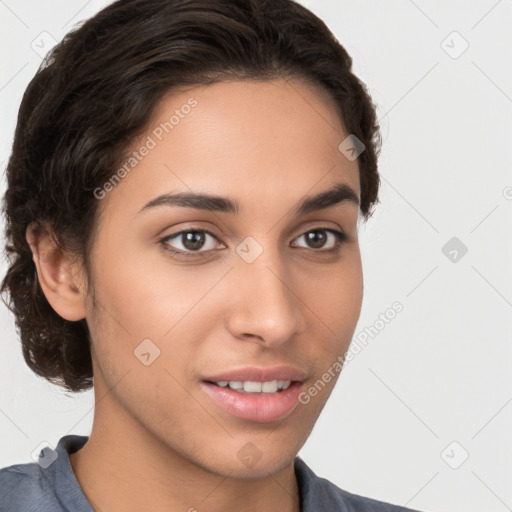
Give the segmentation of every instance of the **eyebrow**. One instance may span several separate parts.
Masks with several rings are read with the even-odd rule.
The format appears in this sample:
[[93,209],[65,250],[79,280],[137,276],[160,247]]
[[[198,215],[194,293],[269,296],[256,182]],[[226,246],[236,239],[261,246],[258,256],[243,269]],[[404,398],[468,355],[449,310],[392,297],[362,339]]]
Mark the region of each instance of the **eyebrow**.
[[[200,193],[190,192],[168,193],[159,196],[147,203],[139,212],[161,206],[176,206],[223,213],[238,214],[241,210],[240,204],[236,201],[228,198]],[[298,216],[303,215],[311,212],[329,208],[341,203],[348,202],[359,205],[359,199],[357,194],[352,188],[343,183],[339,183],[331,188],[316,195],[304,197],[293,210],[293,215]]]

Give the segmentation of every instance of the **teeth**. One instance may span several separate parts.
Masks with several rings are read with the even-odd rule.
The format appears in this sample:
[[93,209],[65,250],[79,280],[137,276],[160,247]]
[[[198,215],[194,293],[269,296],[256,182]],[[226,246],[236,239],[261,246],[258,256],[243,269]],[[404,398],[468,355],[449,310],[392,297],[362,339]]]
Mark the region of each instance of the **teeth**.
[[[278,388],[278,380],[273,380],[275,381],[265,382],[261,384],[261,391],[268,393],[273,393],[277,392]],[[244,386],[244,390],[246,390],[245,385]]]
[[243,382],[241,381],[220,381],[215,383],[221,387],[228,387],[234,390],[244,393],[275,393],[281,390],[287,389],[291,385],[291,380],[282,381],[275,380],[273,381],[262,382],[248,381]]
[[248,381],[243,383],[243,388],[246,393],[261,393],[262,389],[262,383],[258,382],[254,382]]

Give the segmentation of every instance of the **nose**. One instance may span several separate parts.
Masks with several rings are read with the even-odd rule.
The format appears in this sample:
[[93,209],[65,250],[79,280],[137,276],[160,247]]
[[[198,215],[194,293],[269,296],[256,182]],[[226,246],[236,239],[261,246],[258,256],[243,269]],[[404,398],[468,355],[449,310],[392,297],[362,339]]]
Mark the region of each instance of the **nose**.
[[295,335],[305,331],[304,304],[294,287],[291,277],[290,269],[283,262],[278,250],[265,249],[261,255],[250,264],[241,257],[237,260],[231,276],[233,280],[232,294],[228,302],[230,307],[227,318],[227,327],[229,331],[235,338],[257,342],[270,347],[276,347],[284,343]]

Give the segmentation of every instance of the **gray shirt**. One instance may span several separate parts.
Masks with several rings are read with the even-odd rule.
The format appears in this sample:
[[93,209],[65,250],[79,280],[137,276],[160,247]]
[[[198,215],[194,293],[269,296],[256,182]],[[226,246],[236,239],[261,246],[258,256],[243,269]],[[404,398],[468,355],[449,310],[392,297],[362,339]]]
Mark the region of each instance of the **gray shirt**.
[[[84,494],[73,472],[68,455],[78,450],[88,441],[88,436],[66,435],[60,439],[55,450],[45,448],[38,462],[12,465],[0,470],[0,512],[94,512]],[[332,511],[349,512],[415,512],[410,509],[389,504],[344,491],[327,480],[319,477],[311,470],[301,458],[297,456],[294,461],[294,466],[299,488],[302,512],[328,512]]]

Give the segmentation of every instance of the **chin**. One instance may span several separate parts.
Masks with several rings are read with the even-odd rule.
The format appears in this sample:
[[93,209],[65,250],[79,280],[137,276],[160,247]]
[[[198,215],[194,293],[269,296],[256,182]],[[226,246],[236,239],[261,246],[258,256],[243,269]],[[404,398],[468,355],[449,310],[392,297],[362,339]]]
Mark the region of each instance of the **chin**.
[[268,448],[260,450],[252,443],[248,441],[234,451],[234,456],[227,455],[228,450],[224,449],[220,454],[211,453],[211,458],[205,459],[205,455],[203,451],[199,464],[209,471],[228,478],[248,480],[253,479],[267,478],[280,472],[293,463],[296,454],[294,450],[290,449],[286,450],[275,448],[276,449]]

